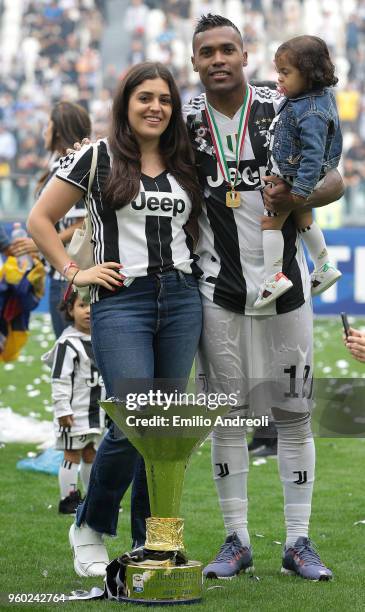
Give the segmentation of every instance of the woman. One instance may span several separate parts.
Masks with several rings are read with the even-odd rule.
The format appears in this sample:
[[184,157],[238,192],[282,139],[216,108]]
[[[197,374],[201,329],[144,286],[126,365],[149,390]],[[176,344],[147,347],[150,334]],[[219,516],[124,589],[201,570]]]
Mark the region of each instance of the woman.
[[[97,142],[97,167],[92,189],[91,212],[95,267],[80,271],[69,259],[54,229],[54,223],[67,212],[87,189],[92,153],[92,145],[70,154],[63,159],[56,177],[41,196],[29,218],[28,227],[35,241],[53,265],[78,287],[91,284],[92,339],[95,356],[109,396],[122,394],[123,382],[136,379],[148,381],[160,379],[187,381],[198,344],[201,328],[201,305],[197,283],[200,272],[191,249],[192,240],[185,228],[199,213],[201,197],[186,129],[182,119],[180,98],[174,81],[169,71],[160,63],[143,63],[134,67],[122,81],[114,98],[109,138]],[[120,490],[125,491],[132,480],[138,457],[135,448],[112,426],[99,448],[91,476],[87,497],[77,513],[77,527],[72,526],[70,536],[75,556],[74,566],[77,573],[83,576],[104,575],[108,558],[100,534],[115,535]],[[145,534],[144,517],[149,510],[144,479],[132,493],[132,535],[135,544],[143,544]]]
[[[37,186],[36,191],[39,196],[43,190],[59,169],[60,158],[66,154],[66,149],[82,138],[90,136],[91,130],[91,123],[88,113],[78,104],[62,101],[56,104],[51,112],[47,127],[44,134],[44,142],[46,150],[50,152],[51,156],[50,168],[41,178]],[[52,266],[49,273],[50,278],[49,295],[49,307],[55,335],[57,339],[68,324],[59,309],[67,284],[61,274]],[[62,219],[56,221],[56,229],[63,244],[68,245],[76,228],[81,227],[85,213],[84,203],[81,197]],[[13,249],[16,256],[37,251],[37,246],[31,238],[20,238],[14,241]]]

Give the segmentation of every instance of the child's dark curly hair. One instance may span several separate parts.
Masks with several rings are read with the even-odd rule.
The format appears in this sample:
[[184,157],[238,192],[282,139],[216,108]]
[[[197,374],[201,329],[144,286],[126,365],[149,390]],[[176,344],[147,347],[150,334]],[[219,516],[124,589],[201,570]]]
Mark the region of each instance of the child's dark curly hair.
[[308,91],[322,88],[328,86],[333,86],[337,84],[338,80],[334,73],[335,67],[330,58],[329,52],[326,43],[319,37],[307,35],[303,35],[291,39],[278,47],[275,56],[275,61],[282,55],[286,53],[291,64],[299,70],[307,82]]
[[64,300],[63,299],[59,306],[59,310],[64,313],[65,320],[69,322],[73,322],[74,320],[73,316],[70,313],[70,311],[73,307],[78,296],[78,294],[77,290],[72,290],[66,301]]

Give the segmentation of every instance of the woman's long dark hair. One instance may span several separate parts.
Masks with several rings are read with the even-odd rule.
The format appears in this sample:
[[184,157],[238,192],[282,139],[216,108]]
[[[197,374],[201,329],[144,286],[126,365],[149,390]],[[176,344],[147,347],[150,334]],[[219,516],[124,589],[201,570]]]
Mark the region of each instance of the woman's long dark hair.
[[[86,110],[81,105],[65,101],[61,101],[56,103],[51,112],[50,116],[53,126],[52,139],[50,149],[51,153],[57,152],[61,153],[68,148],[72,148],[75,142],[80,142],[84,138],[89,138],[91,133],[91,120]],[[40,178],[36,188],[36,193],[39,193],[46,181],[49,175],[48,169]]]
[[193,215],[199,214],[201,203],[201,194],[194,162],[194,156],[182,115],[180,98],[176,84],[169,70],[162,63],[146,62],[136,65],[130,70],[121,82],[114,97],[108,142],[113,158],[112,168],[104,192],[105,198],[114,209],[119,209],[129,203],[137,197],[140,188],[141,168],[141,154],[138,143],[129,125],[128,118],[128,111],[129,101],[132,93],[143,81],[159,78],[163,79],[168,85],[171,97],[172,113],[168,126],[160,138],[160,152],[168,172],[175,178],[190,197],[193,207]]

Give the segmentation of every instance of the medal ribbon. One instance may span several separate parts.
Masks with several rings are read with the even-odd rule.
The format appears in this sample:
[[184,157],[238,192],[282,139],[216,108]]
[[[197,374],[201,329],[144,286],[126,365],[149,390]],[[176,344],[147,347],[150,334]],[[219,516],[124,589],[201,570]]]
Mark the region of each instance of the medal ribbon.
[[217,160],[223,177],[230,186],[232,191],[234,191],[237,180],[239,163],[247,128],[252,98],[252,89],[248,83],[240,116],[235,155],[236,161],[236,166],[234,179],[230,179],[229,167],[225,156],[221,138],[214,116],[213,109],[205,99],[205,109],[208,123],[213,142],[214,148],[217,156]]

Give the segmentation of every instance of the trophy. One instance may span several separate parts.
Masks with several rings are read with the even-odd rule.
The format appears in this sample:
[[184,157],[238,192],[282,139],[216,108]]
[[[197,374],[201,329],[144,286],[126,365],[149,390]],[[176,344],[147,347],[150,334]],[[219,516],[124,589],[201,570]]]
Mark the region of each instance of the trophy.
[[123,556],[117,561],[124,566],[121,594],[117,598],[122,601],[151,605],[196,603],[202,599],[202,565],[199,561],[188,560],[185,553],[183,539],[184,520],[179,517],[184,477],[188,461],[195,448],[204,440],[216,423],[217,417],[222,417],[230,406],[220,406],[214,410],[209,410],[206,406],[173,404],[164,410],[159,406],[149,404],[142,410],[129,410],[122,401],[113,398],[100,403],[104,409],[144,458],[146,471],[151,512],[151,517],[146,520],[146,542],[144,547]]

